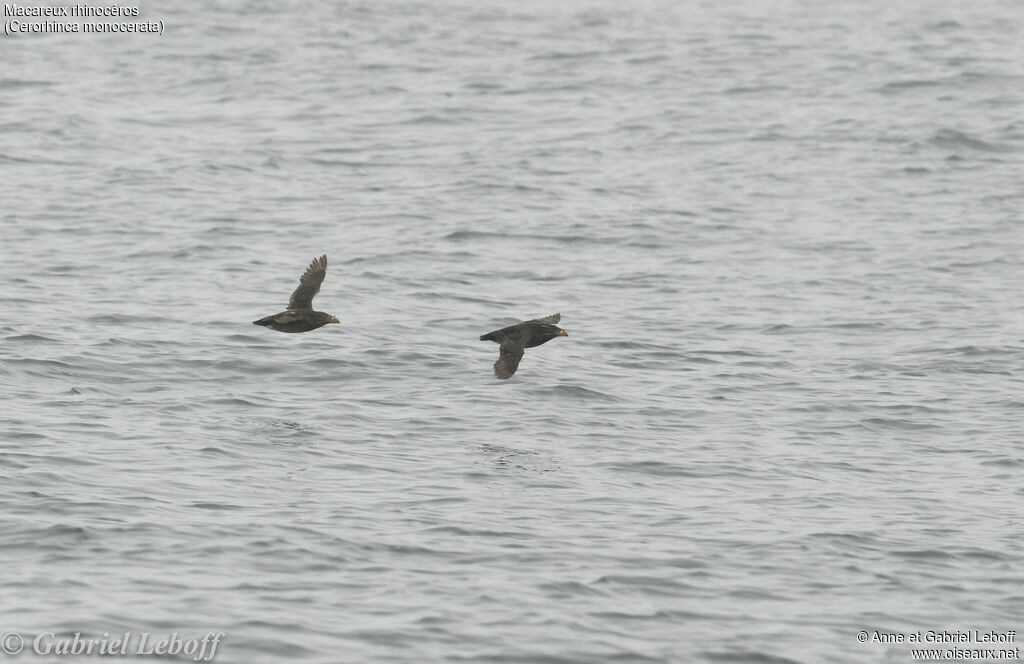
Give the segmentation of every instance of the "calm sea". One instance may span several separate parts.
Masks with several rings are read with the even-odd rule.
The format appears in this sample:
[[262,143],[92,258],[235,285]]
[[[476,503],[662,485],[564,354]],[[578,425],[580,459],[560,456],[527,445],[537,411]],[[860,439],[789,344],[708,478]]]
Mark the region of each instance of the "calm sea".
[[[1017,648],[1024,639],[1024,49],[1024,13],[1016,0],[826,3],[799,0],[716,2],[253,2],[142,3],[137,21],[163,21],[164,34],[25,34],[0,40],[0,645],[23,662],[68,661],[58,647],[128,637],[126,662],[160,638],[190,643],[170,659],[193,662],[204,637],[220,662],[592,664],[910,662],[919,646],[977,661],[960,649]],[[306,334],[281,335],[250,322],[283,309],[308,261],[326,252],[330,267],[316,305],[342,321]],[[490,373],[499,348],[478,335],[517,321],[560,312],[569,336],[527,351],[516,376],[501,382]]]

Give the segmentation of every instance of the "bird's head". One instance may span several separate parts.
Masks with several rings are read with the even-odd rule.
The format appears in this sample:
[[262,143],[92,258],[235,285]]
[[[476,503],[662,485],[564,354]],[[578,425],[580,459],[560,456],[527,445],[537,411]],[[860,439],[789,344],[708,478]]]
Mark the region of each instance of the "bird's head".
[[321,323],[322,324],[339,323],[340,321],[334,316],[324,312],[316,312]]
[[568,337],[567,331],[555,325],[550,324],[546,324],[543,328],[543,333],[547,338],[552,339],[559,336],[563,336]]

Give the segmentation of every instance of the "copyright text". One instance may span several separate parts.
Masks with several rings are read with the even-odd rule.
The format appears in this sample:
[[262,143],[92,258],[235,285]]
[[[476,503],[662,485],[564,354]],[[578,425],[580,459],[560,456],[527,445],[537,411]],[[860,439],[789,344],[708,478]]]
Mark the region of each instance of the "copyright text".
[[144,655],[155,656],[186,656],[197,662],[211,662],[225,636],[223,632],[211,632],[199,638],[183,638],[177,631],[165,637],[147,632],[126,632],[113,635],[105,631],[101,637],[83,636],[80,631],[70,635],[51,632],[42,632],[34,635],[17,632],[6,632],[0,639],[0,652],[11,656],[30,651],[38,655],[73,656],[83,655],[132,656]]

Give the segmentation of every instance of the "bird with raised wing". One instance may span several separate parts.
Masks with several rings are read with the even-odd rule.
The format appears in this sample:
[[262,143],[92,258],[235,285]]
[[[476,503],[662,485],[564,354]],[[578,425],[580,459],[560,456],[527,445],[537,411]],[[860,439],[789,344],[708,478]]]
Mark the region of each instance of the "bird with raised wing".
[[291,296],[286,311],[256,320],[252,324],[265,326],[280,332],[295,333],[310,331],[331,323],[340,323],[337,318],[327,313],[313,310],[312,301],[319,291],[326,274],[327,259],[325,255],[314,259],[300,279],[300,283]]

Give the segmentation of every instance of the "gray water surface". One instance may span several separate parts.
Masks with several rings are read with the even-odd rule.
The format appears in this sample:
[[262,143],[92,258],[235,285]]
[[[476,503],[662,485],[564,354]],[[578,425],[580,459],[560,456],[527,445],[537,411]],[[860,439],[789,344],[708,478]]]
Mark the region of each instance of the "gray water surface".
[[[511,662],[527,664],[690,662],[912,662],[910,644],[858,643],[858,631],[1015,630],[1024,634],[1024,337],[1021,208],[1024,177],[1024,14],[1013,1],[887,2],[551,3],[387,2],[145,4],[139,19],[166,21],[165,35],[33,35],[0,39],[0,633],[67,635],[225,633],[216,662]],[[316,305],[342,321],[307,334],[282,335],[249,322],[282,309],[311,257],[328,254],[329,271]],[[514,378],[498,382],[490,371],[499,349],[479,334],[558,311],[570,336],[528,350]],[[18,661],[51,661],[24,651]]]

